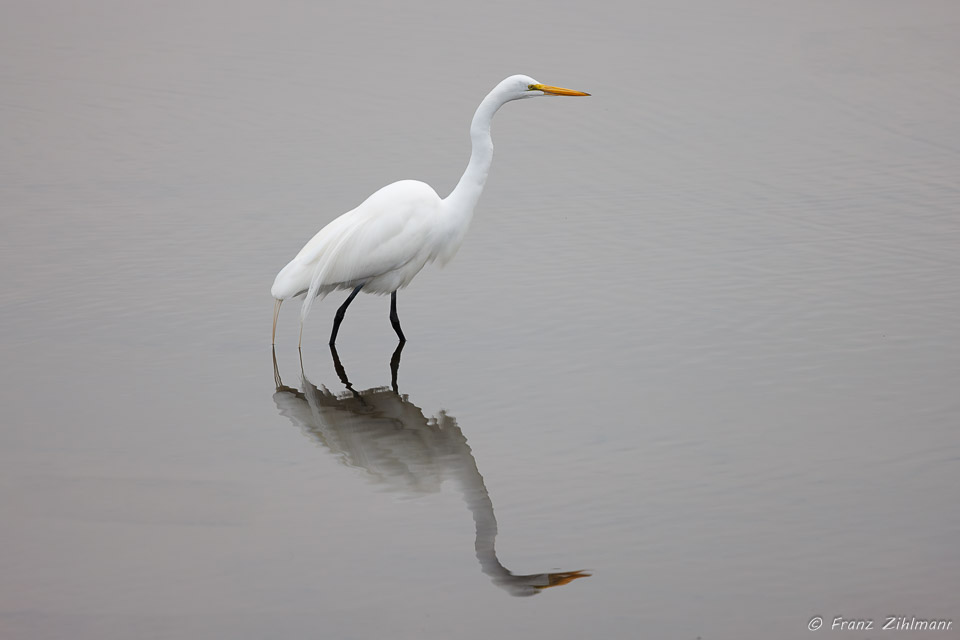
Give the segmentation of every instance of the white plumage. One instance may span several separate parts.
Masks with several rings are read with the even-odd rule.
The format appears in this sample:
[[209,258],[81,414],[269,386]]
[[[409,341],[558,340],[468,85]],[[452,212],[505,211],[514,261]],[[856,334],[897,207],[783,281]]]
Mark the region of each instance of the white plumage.
[[581,92],[544,85],[527,76],[510,76],[497,85],[480,104],[471,123],[472,154],[466,170],[458,184],[447,198],[441,199],[429,185],[416,180],[403,180],[383,187],[354,209],[340,216],[321,229],[278,274],[271,289],[275,302],[273,337],[275,343],[276,322],[282,300],[305,294],[301,315],[301,332],[314,301],[337,289],[352,289],[353,293],[337,312],[330,344],[334,342],[346,308],[358,292],[391,294],[391,320],[400,340],[405,341],[396,314],[396,291],[407,286],[426,264],[438,259],[443,264],[450,260],[461,245],[487,177],[494,152],[490,133],[493,116],[501,106],[512,100],[547,95],[590,95]]
[[318,232],[278,274],[271,290],[273,297],[281,300],[312,290],[305,300],[302,315],[305,320],[312,299],[338,289],[351,289],[363,283],[363,292],[381,294],[390,293],[406,286],[427,262],[435,260],[444,248],[448,249],[450,258],[456,250],[445,238],[454,229],[443,230],[445,218],[439,213],[443,202],[430,186],[420,181],[404,180],[383,187],[354,209],[338,217]]

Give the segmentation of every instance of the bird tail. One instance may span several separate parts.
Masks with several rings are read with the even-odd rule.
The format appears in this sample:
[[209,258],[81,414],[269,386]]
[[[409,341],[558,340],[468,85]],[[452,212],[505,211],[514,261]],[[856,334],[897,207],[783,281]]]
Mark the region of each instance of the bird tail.
[[321,292],[320,289],[325,279],[326,274],[329,269],[327,268],[328,262],[324,260],[317,266],[312,277],[310,286],[306,294],[301,309],[301,325],[304,323],[316,299],[325,297],[326,292]]
[[[358,230],[354,229],[340,237],[335,245],[326,247],[321,257],[318,261],[311,278],[311,282],[301,309],[301,324],[305,321],[316,299],[322,299],[331,290],[336,288],[336,284],[343,281],[343,269],[336,270],[335,265],[344,248]],[[335,282],[330,282],[330,272],[334,272]],[[328,291],[323,291],[322,287],[332,285]],[[348,276],[345,281],[349,282],[350,278]]]

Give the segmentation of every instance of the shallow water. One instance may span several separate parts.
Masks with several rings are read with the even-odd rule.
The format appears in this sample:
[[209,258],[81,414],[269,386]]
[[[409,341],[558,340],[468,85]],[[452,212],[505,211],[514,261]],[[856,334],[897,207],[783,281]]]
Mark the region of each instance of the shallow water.
[[[14,638],[511,637],[802,638],[812,617],[859,619],[956,619],[960,577],[956,488],[960,483],[960,222],[959,11],[953,3],[620,3],[543,5],[522,0],[483,7],[368,5],[166,3],[152,8],[100,1],[73,8],[7,2],[0,23],[2,97],[0,345],[0,636]],[[512,72],[593,93],[591,99],[544,99],[506,105],[494,121],[497,158],[467,241],[448,268],[425,270],[398,300],[408,344],[397,356],[385,297],[359,296],[341,328],[336,361],[325,344],[338,295],[315,306],[298,354],[296,302],[283,307],[274,363],[268,339],[273,275],[317,228],[392,179],[423,178],[445,196],[467,163],[469,117],[487,89]]]

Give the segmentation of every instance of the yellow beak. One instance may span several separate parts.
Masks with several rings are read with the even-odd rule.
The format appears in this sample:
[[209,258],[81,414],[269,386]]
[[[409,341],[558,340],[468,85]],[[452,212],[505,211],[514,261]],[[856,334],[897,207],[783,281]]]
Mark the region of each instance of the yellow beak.
[[574,90],[558,87],[540,84],[532,84],[529,89],[542,91],[544,93],[549,95],[568,96],[590,96],[591,94]]

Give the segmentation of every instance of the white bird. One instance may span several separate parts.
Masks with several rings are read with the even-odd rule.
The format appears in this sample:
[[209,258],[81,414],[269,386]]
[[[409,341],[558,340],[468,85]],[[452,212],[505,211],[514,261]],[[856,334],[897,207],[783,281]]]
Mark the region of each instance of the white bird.
[[542,84],[528,76],[514,75],[500,82],[481,102],[471,122],[472,153],[467,168],[454,190],[443,200],[428,184],[413,180],[402,180],[383,187],[354,209],[341,215],[322,228],[278,274],[271,289],[275,302],[272,343],[275,343],[276,324],[282,300],[306,294],[301,310],[300,337],[302,343],[303,324],[316,298],[338,289],[353,289],[336,313],[329,344],[334,344],[346,309],[359,292],[391,295],[390,321],[402,344],[405,340],[396,311],[396,292],[409,284],[427,263],[437,260],[443,265],[454,256],[463,240],[487,178],[493,155],[491,128],[493,116],[500,107],[510,101],[541,96],[586,96],[591,94]]

